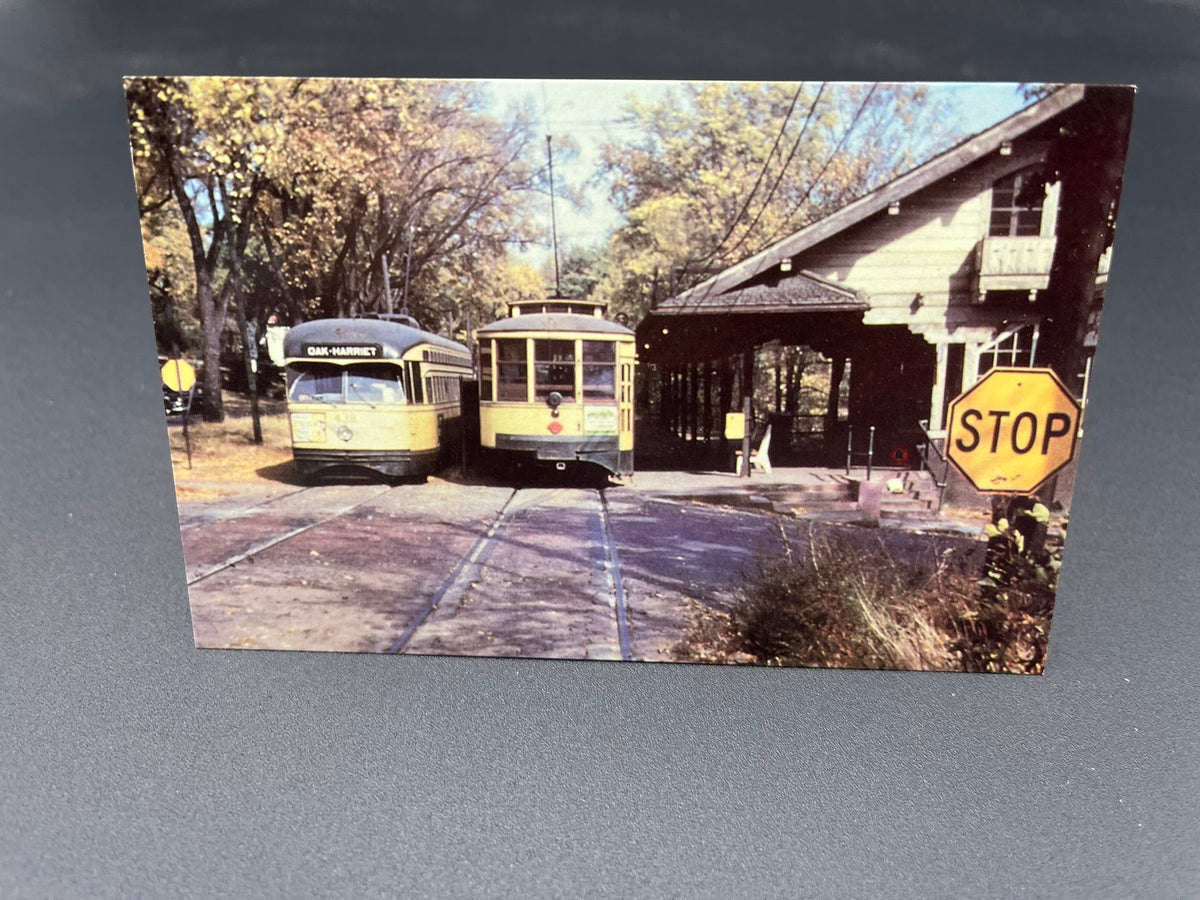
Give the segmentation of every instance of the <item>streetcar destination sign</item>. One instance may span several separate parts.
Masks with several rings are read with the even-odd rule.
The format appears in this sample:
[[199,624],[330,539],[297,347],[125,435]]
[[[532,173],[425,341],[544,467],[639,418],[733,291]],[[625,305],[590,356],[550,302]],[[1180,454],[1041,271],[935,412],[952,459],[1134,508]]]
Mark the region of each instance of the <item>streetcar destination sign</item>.
[[300,346],[303,357],[314,359],[337,358],[377,359],[382,358],[382,345],[378,344],[320,343],[305,343]]
[[1036,490],[1075,457],[1081,408],[1051,369],[996,368],[951,403],[946,447],[948,458],[979,491],[997,493],[1028,493]]

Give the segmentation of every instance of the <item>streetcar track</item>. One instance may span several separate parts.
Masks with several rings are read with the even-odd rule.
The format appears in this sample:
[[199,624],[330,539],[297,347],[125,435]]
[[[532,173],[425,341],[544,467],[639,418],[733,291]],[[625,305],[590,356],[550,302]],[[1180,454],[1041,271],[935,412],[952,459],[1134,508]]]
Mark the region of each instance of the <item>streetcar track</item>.
[[310,485],[289,492],[270,497],[258,503],[233,510],[217,512],[210,518],[199,519],[186,523],[181,523],[180,530],[182,532],[191,530],[195,528],[246,516],[254,511],[262,509],[274,503],[313,489]]
[[[405,629],[385,652],[392,654],[401,653],[432,614],[439,609],[448,596],[465,596],[472,584],[476,582],[498,546],[506,527],[523,507],[518,497],[523,489],[514,489],[498,512],[487,530],[461,559],[430,599],[421,607]],[[623,661],[634,660],[620,559],[612,530],[607,500],[603,490],[597,490],[601,565],[608,582],[620,656]]]
[[598,491],[600,502],[602,532],[605,552],[605,564],[614,598],[616,623],[621,657],[622,661],[633,661],[633,656],[631,639],[629,631],[628,614],[621,571],[621,565],[616,543],[612,533],[611,523],[607,498],[604,490]]
[[[321,517],[312,522],[292,529],[284,533],[253,545],[248,549],[227,559],[213,567],[189,579],[187,583],[189,587],[260,553],[312,529],[344,515],[358,507],[396,489],[390,486],[382,490]],[[301,492],[297,491],[287,496]]]
[[456,566],[429,600],[419,610],[408,626],[385,652],[389,654],[399,654],[411,640],[416,632],[456,584],[462,582],[464,591],[475,579],[475,575],[489,559],[497,544],[497,536],[502,532],[519,489],[513,489],[488,528]]

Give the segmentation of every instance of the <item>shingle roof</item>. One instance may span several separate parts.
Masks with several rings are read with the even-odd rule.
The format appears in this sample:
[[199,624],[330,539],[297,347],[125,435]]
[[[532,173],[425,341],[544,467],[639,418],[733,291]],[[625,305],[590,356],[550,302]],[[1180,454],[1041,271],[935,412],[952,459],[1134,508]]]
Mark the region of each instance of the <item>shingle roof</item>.
[[801,272],[783,276],[775,284],[758,284],[717,294],[691,293],[665,301],[651,312],[655,316],[738,313],[820,311],[865,311],[869,306],[865,298],[854,291],[820,278],[809,272]]

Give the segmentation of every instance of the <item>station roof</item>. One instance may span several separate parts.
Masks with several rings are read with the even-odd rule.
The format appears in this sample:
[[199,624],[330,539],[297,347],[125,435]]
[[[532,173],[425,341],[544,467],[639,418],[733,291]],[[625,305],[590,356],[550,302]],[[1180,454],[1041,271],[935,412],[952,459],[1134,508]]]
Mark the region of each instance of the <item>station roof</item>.
[[860,293],[824,279],[806,271],[780,277],[776,282],[755,284],[719,293],[696,290],[665,301],[651,312],[656,316],[674,316],[704,314],[778,312],[861,312],[870,308],[866,298]]

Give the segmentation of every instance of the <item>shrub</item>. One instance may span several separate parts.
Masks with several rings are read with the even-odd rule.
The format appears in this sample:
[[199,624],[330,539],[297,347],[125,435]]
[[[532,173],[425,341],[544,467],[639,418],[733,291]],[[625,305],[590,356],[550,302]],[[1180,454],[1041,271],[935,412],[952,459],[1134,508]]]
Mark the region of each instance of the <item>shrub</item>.
[[679,648],[684,658],[708,661],[851,668],[1029,672],[1041,671],[1058,567],[1053,552],[1040,561],[1024,553],[1025,539],[1008,527],[996,530],[986,558],[984,580],[980,580],[977,557],[951,549],[917,554],[912,548],[930,549],[921,536],[912,536],[903,560],[889,550],[879,532],[809,528],[807,546],[787,546],[783,557],[761,557],[745,579],[729,612],[698,611],[688,640]]

